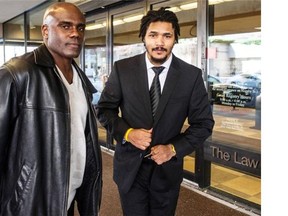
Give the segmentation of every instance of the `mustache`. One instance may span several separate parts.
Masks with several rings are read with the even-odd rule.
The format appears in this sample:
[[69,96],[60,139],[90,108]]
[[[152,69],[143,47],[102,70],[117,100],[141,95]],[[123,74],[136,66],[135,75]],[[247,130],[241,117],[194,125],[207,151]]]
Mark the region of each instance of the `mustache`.
[[157,48],[153,48],[152,51],[166,51],[167,53],[167,49],[166,49],[163,47],[155,47]]

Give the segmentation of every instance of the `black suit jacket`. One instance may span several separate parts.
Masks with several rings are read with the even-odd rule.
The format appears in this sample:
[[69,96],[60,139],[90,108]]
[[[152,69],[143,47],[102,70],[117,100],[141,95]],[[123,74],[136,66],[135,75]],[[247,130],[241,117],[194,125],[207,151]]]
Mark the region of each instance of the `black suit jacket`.
[[[214,122],[211,111],[205,86],[202,77],[202,73],[200,69],[181,60],[173,55],[171,66],[170,66],[154,121],[152,115],[148,83],[147,69],[145,59],[145,53],[115,62],[113,70],[100,97],[97,108],[97,115],[100,122],[113,136],[117,142],[114,158],[114,179],[121,191],[125,193],[129,190],[134,180],[143,158],[146,152],[135,147],[128,142],[122,145],[124,135],[128,128],[142,128],[149,129],[153,127],[152,145],[173,143],[177,153],[176,157],[161,165],[156,166],[152,179],[152,186],[159,190],[164,190],[171,186],[181,182],[183,178],[183,157],[193,152],[196,147],[201,147],[206,139],[211,135]],[[181,130],[186,119],[187,119],[189,126],[183,133]]]

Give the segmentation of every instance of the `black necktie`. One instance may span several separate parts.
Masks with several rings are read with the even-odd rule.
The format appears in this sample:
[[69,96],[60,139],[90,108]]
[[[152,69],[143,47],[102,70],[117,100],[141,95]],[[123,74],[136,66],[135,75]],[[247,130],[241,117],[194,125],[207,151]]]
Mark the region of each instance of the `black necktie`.
[[153,116],[155,115],[160,98],[161,94],[161,90],[159,78],[159,74],[162,72],[165,67],[161,66],[159,67],[152,67],[152,68],[155,73],[154,80],[153,78],[152,84],[150,88],[150,95],[152,111]]

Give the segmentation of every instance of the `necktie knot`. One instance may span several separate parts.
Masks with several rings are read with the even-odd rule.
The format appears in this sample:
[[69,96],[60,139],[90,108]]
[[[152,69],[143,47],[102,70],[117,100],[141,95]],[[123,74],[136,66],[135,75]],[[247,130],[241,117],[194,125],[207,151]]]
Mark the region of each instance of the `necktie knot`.
[[161,66],[157,67],[152,67],[152,70],[156,73],[154,74],[158,75],[163,71],[165,67]]

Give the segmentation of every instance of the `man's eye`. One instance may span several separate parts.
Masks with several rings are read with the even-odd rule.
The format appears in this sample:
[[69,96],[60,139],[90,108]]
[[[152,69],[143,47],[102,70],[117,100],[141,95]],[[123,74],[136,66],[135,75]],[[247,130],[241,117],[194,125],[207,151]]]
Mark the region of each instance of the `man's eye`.
[[66,30],[72,29],[71,28],[71,26],[66,24],[62,24],[61,27],[62,28]]
[[79,26],[78,31],[83,32],[85,31],[85,27],[80,27]]

